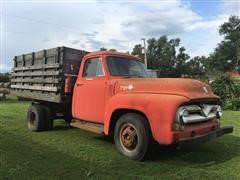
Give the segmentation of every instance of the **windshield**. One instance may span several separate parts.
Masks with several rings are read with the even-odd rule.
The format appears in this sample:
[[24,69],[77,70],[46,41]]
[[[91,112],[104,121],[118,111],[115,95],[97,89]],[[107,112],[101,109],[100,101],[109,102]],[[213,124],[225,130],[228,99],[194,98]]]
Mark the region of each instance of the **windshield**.
[[114,76],[119,76],[136,77],[148,77],[146,68],[145,64],[144,64],[137,60],[131,59],[130,58],[109,56],[106,60],[107,60],[108,69],[109,69],[111,75]]

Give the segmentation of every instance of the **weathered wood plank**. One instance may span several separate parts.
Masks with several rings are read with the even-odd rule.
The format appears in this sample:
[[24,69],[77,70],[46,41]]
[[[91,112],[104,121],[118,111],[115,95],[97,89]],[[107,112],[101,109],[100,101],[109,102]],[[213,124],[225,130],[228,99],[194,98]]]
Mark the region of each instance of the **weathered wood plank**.
[[57,87],[43,86],[39,86],[33,85],[35,86],[23,85],[11,85],[11,88],[20,89],[26,89],[33,90],[46,91],[57,92]]
[[56,84],[60,82],[60,80],[58,79],[49,79],[35,78],[32,79],[28,78],[20,78],[16,79],[11,79],[11,82],[19,82],[34,83],[48,83],[52,84],[50,83]]
[[59,71],[43,71],[41,72],[32,72],[18,73],[12,73],[13,78],[14,77],[25,76],[46,76],[59,75],[60,74]]
[[17,71],[28,70],[43,69],[58,68],[60,67],[60,64],[58,63],[53,63],[55,64],[50,64],[36,65],[25,67],[20,67],[12,68],[13,71]]
[[44,94],[41,92],[30,92],[30,90],[18,91],[12,89],[11,91],[10,89],[10,94],[20,97],[22,97],[30,99],[45,101],[52,102],[60,103],[61,101],[61,96],[59,94],[49,93]]

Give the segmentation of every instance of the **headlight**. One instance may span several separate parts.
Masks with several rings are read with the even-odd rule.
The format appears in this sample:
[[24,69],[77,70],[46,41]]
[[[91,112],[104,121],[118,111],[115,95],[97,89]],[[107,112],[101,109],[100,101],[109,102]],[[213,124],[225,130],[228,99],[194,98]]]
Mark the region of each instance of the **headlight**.
[[184,109],[179,112],[179,115],[182,117],[188,117],[189,115],[189,114],[188,110],[184,108]]
[[222,117],[223,113],[221,106],[218,106],[217,111],[217,118],[218,118]]
[[183,131],[184,129],[184,123],[183,119],[184,117],[188,117],[189,115],[189,114],[188,110],[184,107],[180,107],[177,112],[176,115],[176,121],[173,125],[173,130],[179,131]]
[[179,108],[177,114],[177,118],[176,116],[177,121],[181,124],[184,124],[183,119],[184,117],[188,117],[189,115],[189,113],[187,109],[183,107],[184,108]]

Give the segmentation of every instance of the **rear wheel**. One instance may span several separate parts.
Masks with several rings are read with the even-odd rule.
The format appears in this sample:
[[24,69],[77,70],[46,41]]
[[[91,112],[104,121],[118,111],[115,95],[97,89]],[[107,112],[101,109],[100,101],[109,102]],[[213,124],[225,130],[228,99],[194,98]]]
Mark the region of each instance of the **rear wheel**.
[[53,120],[54,118],[53,113],[51,109],[52,108],[50,108],[47,106],[42,106],[44,110],[45,120],[45,129],[47,130],[51,130],[53,127]]
[[150,131],[146,118],[141,115],[134,113],[128,113],[124,115],[120,117],[120,118],[117,122],[114,131],[114,139],[116,147],[120,153],[134,160],[139,160],[139,161],[143,159],[147,153],[149,146],[149,144],[151,140]]
[[35,104],[33,105],[31,105],[28,110],[27,118],[27,122],[28,128],[32,131],[38,131],[45,130],[45,121],[44,110],[42,106]]

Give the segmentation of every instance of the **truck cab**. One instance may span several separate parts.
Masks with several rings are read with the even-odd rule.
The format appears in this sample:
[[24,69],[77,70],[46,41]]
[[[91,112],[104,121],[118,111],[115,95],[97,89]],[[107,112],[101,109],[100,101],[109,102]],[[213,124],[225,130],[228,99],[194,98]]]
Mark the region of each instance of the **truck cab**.
[[72,113],[74,118],[82,119],[104,124],[104,120],[105,116],[106,106],[110,99],[115,95],[114,88],[117,82],[122,79],[139,78],[148,78],[145,66],[140,59],[121,53],[108,52],[104,52],[100,51],[85,56],[82,62],[78,76],[74,88],[72,103]]

